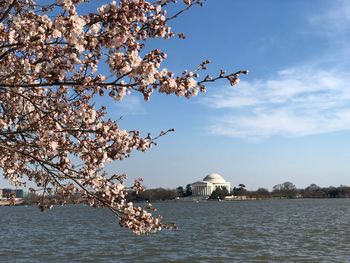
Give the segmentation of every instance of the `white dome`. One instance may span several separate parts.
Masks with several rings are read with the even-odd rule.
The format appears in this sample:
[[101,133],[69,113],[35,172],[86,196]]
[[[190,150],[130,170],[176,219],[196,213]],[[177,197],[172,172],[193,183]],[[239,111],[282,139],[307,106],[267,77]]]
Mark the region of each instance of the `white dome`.
[[222,176],[216,173],[212,173],[208,175],[202,180],[204,181],[217,184],[223,183],[227,183],[226,182]]

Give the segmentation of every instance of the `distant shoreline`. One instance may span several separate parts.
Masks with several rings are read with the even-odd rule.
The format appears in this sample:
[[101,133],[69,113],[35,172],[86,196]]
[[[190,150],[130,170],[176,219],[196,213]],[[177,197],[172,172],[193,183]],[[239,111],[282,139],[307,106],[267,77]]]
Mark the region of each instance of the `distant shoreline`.
[[24,205],[25,202],[24,199],[17,199],[13,200],[9,199],[7,200],[0,200],[0,206],[15,206]]

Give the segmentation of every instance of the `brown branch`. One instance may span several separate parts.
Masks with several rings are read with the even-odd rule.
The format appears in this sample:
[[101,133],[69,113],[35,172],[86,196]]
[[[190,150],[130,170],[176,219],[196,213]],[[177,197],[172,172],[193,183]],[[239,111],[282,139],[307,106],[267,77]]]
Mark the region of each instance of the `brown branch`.
[[15,51],[20,47],[14,47],[12,48],[11,48],[3,52],[0,56],[0,61],[9,54],[14,51]]
[[42,87],[63,86],[93,86],[100,86],[104,87],[107,86],[128,87],[133,87],[138,85],[138,83],[127,84],[123,84],[111,82],[106,83],[102,82],[92,83],[88,84],[84,84],[81,82],[68,81],[64,81],[60,82],[61,81],[56,81],[54,82],[35,83],[31,84],[13,84],[1,83],[0,81],[0,87],[5,88],[16,88],[21,87],[25,88],[38,87]]
[[18,0],[14,0],[3,14],[0,19],[0,23],[4,20],[11,10],[15,5],[17,1]]
[[198,85],[205,83],[212,82],[214,82],[220,79],[224,79],[225,78],[227,79],[231,77],[237,77],[241,74],[248,74],[248,71],[246,70],[239,70],[241,71],[237,71],[237,72],[225,75],[221,73],[218,77],[212,78],[211,79],[208,75],[204,80],[198,82]]
[[[56,164],[49,162],[48,161],[39,159],[35,157],[29,153],[24,152],[17,149],[11,148],[2,144],[0,144],[0,148],[3,148],[9,151],[15,152],[21,155],[23,155],[31,158],[36,162],[42,167],[44,168],[45,164],[53,168],[63,174],[66,178],[71,180],[76,184],[84,191],[89,195],[111,210],[114,213],[120,217],[120,215],[124,214],[123,212],[115,208],[109,204],[108,203],[108,202],[104,200],[96,194],[90,191],[75,178],[65,172],[60,170],[60,167]],[[66,169],[74,173],[79,174],[79,172],[73,169],[69,168]],[[46,167],[46,172],[48,168]]]
[[165,22],[169,22],[168,21],[176,18],[180,15],[188,10],[193,6],[196,4],[200,4],[201,0],[196,0],[191,3],[192,4],[187,5],[187,7],[181,10],[175,14],[170,17],[168,17],[165,21]]

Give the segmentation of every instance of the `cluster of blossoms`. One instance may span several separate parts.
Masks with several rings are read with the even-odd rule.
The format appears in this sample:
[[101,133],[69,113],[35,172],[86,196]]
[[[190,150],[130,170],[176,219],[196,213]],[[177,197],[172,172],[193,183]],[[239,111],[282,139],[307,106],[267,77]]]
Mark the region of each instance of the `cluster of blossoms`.
[[[197,69],[184,72],[178,76],[160,66],[167,55],[160,50],[144,51],[148,39],[157,38],[183,37],[183,34],[173,33],[167,23],[195,4],[200,4],[199,0],[185,0],[183,9],[169,17],[163,7],[175,1],[164,0],[151,3],[144,0],[127,0],[113,1],[100,7],[95,13],[79,14],[76,7],[80,4],[86,4],[84,0],[57,0],[49,4],[41,5],[31,0],[2,0],[0,4],[0,164],[4,177],[16,186],[22,186],[29,180],[35,183],[42,197],[39,202],[39,207],[43,209],[50,207],[53,201],[44,197],[53,194],[60,196],[61,203],[65,203],[71,197],[77,194],[83,195],[93,207],[107,207],[118,216],[120,224],[130,229],[138,235],[174,227],[161,223],[160,217],[154,217],[148,208],[135,207],[126,201],[127,192],[124,185],[124,175],[108,176],[104,170],[105,163],[126,158],[135,150],[145,151],[155,144],[155,140],[172,130],[161,132],[159,136],[153,138],[149,135],[142,137],[139,131],[127,131],[120,128],[116,121],[105,119],[106,108],[96,108],[94,101],[95,96],[109,96],[118,101],[131,92],[140,92],[147,101],[154,91],[188,97],[194,96],[201,92],[205,92],[205,84],[223,78],[228,79],[232,85],[237,84],[239,75],[248,73],[241,71],[226,75],[223,71],[216,77],[207,76],[199,80],[199,72],[205,70],[208,61],[202,62]],[[108,66],[110,74],[104,75],[98,70],[102,63]],[[141,181],[137,179],[133,190],[142,191]]]

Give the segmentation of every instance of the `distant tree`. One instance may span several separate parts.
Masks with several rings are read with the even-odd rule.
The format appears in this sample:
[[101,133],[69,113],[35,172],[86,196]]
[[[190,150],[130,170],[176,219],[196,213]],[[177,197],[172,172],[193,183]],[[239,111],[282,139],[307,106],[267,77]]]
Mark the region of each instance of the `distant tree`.
[[191,196],[192,195],[192,191],[191,184],[187,184],[186,187],[186,191],[185,195],[187,196]]
[[282,184],[282,190],[284,194],[285,197],[290,198],[295,198],[297,194],[297,189],[295,185],[291,182],[286,182]]
[[28,205],[37,204],[39,201],[40,197],[35,193],[28,193],[28,195],[27,195],[23,198],[24,200],[24,204]]
[[243,184],[239,184],[238,187],[234,187],[232,190],[232,195],[239,196],[246,195],[247,193],[246,189],[244,188],[247,187]]
[[293,183],[289,182],[284,182],[284,183],[276,185],[273,188],[273,193],[272,191],[273,196],[277,197],[290,198],[295,198],[297,194],[297,189],[295,185]]
[[350,196],[350,188],[349,186],[341,185],[339,187],[342,193],[342,197],[349,198]]
[[150,202],[154,201],[165,200],[171,200],[176,198],[177,196],[177,192],[174,190],[167,189],[161,188],[158,188],[154,189],[148,189],[144,191],[139,194],[139,200],[145,200]]
[[179,197],[185,197],[190,196],[192,195],[192,191],[191,184],[187,184],[186,187],[186,189],[183,188],[185,187],[180,186],[176,188],[176,192],[177,192]]
[[341,190],[340,188],[336,188],[336,187],[331,186],[328,188],[327,195],[330,198],[338,198],[342,197],[341,194]]
[[301,192],[303,197],[306,198],[349,198],[350,196],[350,188],[349,186],[341,185],[338,187],[331,186],[329,187],[324,187],[322,188],[315,184],[312,184],[307,187]]
[[318,185],[314,184],[310,184],[309,186],[304,189],[304,191],[302,191],[302,196],[305,198],[320,198],[325,197],[325,194],[323,190]]
[[320,190],[322,188],[315,184],[310,184],[309,186],[305,188],[306,191],[315,192]]
[[209,197],[209,199],[217,200],[218,199],[222,200],[227,196],[229,195],[229,192],[226,187],[217,187],[212,193]]
[[259,197],[263,198],[267,198],[271,196],[269,191],[267,190],[269,189],[263,188],[258,188],[256,192],[256,195]]
[[184,197],[186,193],[185,192],[183,187],[181,186],[180,186],[176,188],[176,191],[179,197]]

